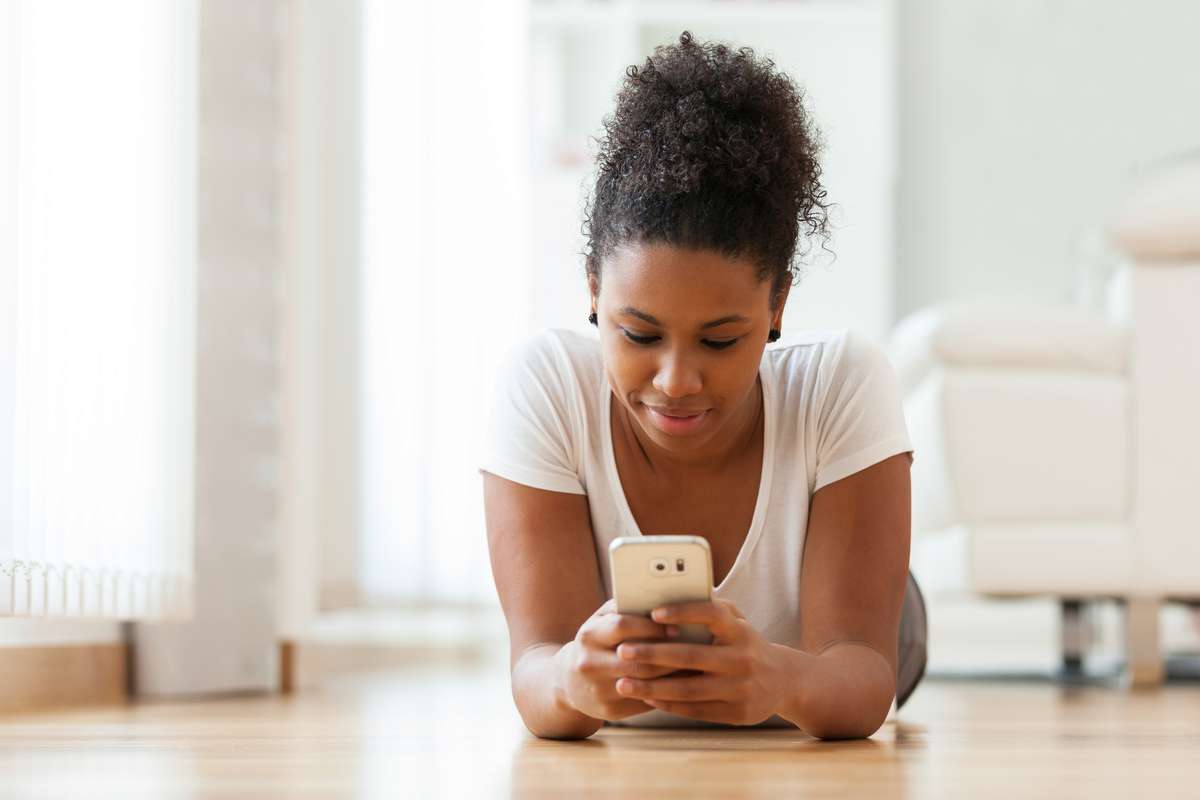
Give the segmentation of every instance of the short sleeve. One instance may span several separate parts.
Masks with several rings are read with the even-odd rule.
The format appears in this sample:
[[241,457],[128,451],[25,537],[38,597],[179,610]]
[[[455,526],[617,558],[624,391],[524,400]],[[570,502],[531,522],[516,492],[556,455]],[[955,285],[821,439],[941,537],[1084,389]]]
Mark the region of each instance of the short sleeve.
[[562,361],[565,357],[550,332],[543,332],[519,344],[509,351],[496,373],[490,404],[479,469],[519,483],[542,489],[575,494],[586,494],[578,476],[572,429],[568,381],[571,373]]
[[848,331],[841,338],[830,341],[829,364],[822,364],[822,372],[827,367],[829,377],[818,397],[817,452],[814,491],[899,453],[913,451],[904,416],[902,395],[897,375],[884,352],[876,346]]

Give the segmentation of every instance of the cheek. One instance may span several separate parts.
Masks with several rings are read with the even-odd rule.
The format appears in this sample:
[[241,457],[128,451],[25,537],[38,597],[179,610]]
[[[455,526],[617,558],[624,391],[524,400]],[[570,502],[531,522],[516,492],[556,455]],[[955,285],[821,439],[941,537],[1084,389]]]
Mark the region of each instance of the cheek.
[[604,348],[604,362],[610,386],[619,397],[627,400],[631,394],[637,397],[643,388],[650,384],[654,376],[654,364],[653,359],[634,353],[616,343],[615,346]]
[[712,369],[706,378],[705,385],[705,392],[717,407],[719,413],[726,413],[754,390],[760,363],[758,359],[748,357],[743,361],[727,363]]

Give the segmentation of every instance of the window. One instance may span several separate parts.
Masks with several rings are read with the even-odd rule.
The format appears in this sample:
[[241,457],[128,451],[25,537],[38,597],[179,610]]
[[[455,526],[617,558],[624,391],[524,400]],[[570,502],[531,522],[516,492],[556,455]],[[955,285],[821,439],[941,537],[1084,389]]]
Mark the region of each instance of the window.
[[0,4],[0,614],[148,619],[188,612],[192,552],[192,415],[195,230],[196,4],[134,0],[106,3],[10,0]]

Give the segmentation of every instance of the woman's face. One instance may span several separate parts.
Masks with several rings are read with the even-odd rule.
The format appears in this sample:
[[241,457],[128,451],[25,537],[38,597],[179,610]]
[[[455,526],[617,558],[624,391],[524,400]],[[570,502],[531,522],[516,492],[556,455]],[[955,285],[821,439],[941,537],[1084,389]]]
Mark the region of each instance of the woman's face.
[[607,378],[614,393],[649,440],[671,454],[701,458],[722,454],[757,414],[756,376],[769,331],[781,323],[787,284],[775,312],[770,309],[771,280],[758,281],[754,263],[729,258],[708,250],[690,250],[662,244],[628,246],[617,251],[603,266],[599,292],[592,283],[592,304],[596,311]]

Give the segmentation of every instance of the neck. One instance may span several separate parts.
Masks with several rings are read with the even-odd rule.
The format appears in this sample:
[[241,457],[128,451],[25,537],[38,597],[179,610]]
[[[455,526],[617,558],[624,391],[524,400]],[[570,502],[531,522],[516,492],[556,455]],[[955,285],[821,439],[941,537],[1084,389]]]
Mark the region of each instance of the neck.
[[705,473],[721,472],[756,448],[764,414],[760,377],[756,379],[755,385],[738,411],[736,419],[715,439],[700,450],[684,454],[664,449],[652,441],[637,421],[632,418],[624,405],[619,403],[619,417],[626,436],[632,440],[634,452],[638,454],[639,460],[654,473],[696,472]]

